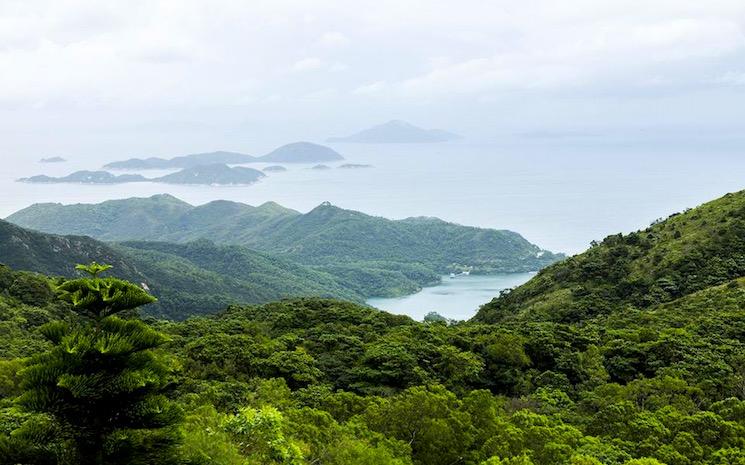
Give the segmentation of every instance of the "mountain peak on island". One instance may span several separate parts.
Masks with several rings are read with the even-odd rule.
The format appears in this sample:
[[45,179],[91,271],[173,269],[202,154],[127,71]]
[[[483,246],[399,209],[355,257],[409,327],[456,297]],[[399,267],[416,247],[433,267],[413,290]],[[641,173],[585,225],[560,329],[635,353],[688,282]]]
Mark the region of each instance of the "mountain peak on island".
[[215,152],[197,153],[191,154],[168,159],[153,157],[143,159],[136,158],[108,163],[103,167],[109,169],[129,170],[150,169],[179,169],[192,168],[203,165],[222,164],[242,164],[255,162],[256,158],[252,156],[236,152],[222,151],[213,151]]
[[309,142],[302,141],[287,144],[279,147],[258,160],[263,162],[302,163],[308,163],[336,161],[345,159],[337,152],[329,147]]
[[444,142],[463,138],[462,136],[438,129],[425,129],[414,125],[402,120],[392,120],[382,124],[377,125],[346,137],[333,137],[326,140],[330,142],[380,143],[423,143]]

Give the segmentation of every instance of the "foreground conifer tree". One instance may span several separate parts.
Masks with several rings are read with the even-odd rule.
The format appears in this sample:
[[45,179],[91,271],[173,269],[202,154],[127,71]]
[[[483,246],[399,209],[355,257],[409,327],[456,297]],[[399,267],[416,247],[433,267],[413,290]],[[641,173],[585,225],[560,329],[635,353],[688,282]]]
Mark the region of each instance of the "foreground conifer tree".
[[[59,288],[59,298],[70,303],[77,316],[76,321],[50,323],[43,328],[44,333],[54,344],[53,349],[34,358],[24,373],[23,394],[19,401],[27,411],[49,415],[65,439],[62,458],[58,447],[55,454],[59,462],[87,465],[94,464],[168,464],[176,461],[175,447],[179,439],[178,424],[181,418],[181,410],[162,394],[171,377],[171,367],[155,349],[165,342],[165,337],[140,321],[116,316],[156,300],[134,284],[114,278],[98,276],[111,267],[94,263],[88,266],[78,266],[88,277],[64,282]],[[34,436],[32,425],[27,428],[26,435]]]

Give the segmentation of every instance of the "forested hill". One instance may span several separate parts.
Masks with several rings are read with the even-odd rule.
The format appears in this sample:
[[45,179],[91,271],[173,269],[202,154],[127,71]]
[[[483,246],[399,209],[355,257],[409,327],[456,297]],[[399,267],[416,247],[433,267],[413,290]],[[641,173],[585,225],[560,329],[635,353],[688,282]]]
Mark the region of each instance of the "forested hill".
[[[526,285],[484,307],[476,321],[453,323],[434,321],[419,322],[349,302],[317,298],[284,300],[261,305],[232,305],[220,314],[180,321],[137,320],[136,315],[107,316],[93,322],[63,290],[70,288],[100,289],[101,278],[68,281],[0,268],[0,463],[52,463],[90,447],[89,429],[70,427],[70,418],[87,423],[105,416],[106,437],[92,443],[108,463],[175,463],[193,465],[350,465],[740,465],[745,463],[745,350],[744,195],[735,193],[627,236],[612,236],[583,254],[549,268]],[[139,269],[151,279],[217,287],[237,279],[256,280],[241,263],[260,265],[260,257],[244,256],[241,246],[220,246],[201,241],[188,244],[134,242],[113,246],[112,251],[145,257],[152,268]],[[59,246],[58,240],[20,231],[0,244],[15,250]],[[166,423],[145,421],[146,428],[133,430],[130,421],[147,406],[154,415],[176,412]],[[132,378],[152,380],[141,388],[161,404],[137,404],[141,391],[128,389]],[[88,408],[109,390],[116,393],[105,412]],[[159,343],[131,351],[126,342],[142,337]],[[198,266],[212,274],[191,277],[186,266]],[[155,363],[130,373],[144,361],[166,363],[171,371]],[[87,411],[80,419],[69,413],[76,406]],[[106,447],[114,441],[128,447]],[[163,460],[148,461],[156,452]]]
[[649,308],[745,276],[745,191],[734,193],[658,222],[644,230],[625,235],[610,236],[583,253],[548,267],[527,283],[483,306],[476,317],[477,321],[494,322],[509,319],[540,319],[560,321],[581,321],[599,314],[607,314],[623,308]]
[[76,274],[75,264],[96,261],[110,264],[116,267],[120,277],[142,283],[145,277],[129,260],[111,246],[85,236],[62,236],[42,233],[19,227],[0,219],[0,263],[19,270],[24,270],[58,276],[72,276]]
[[[66,277],[78,276],[74,264],[94,261],[113,264],[116,276],[147,286],[159,299],[158,303],[147,308],[152,314],[175,319],[182,319],[195,314],[216,313],[232,303],[263,303],[288,297],[317,296],[335,297],[361,302],[370,289],[362,287],[355,281],[350,282],[324,272],[237,246],[218,246],[205,240],[187,244],[129,243],[124,245],[108,244],[83,236],[61,236],[31,231],[0,220],[0,262],[15,269]],[[402,278],[410,286],[417,285]]]
[[[120,336],[110,328],[122,320],[107,318],[96,344],[87,342],[100,334],[52,292],[60,282],[0,268],[0,464],[95,463],[57,460],[85,447],[88,430],[69,426],[70,408],[98,401],[111,388],[107,436],[130,447],[104,448],[105,463],[119,464],[272,465],[739,465],[745,462],[745,279],[710,288],[645,311],[633,310],[591,318],[575,324],[529,320],[482,324],[421,323],[354,304],[322,299],[289,300],[260,306],[234,306],[218,316],[175,322],[147,320],[147,326],[128,317],[126,325],[159,342],[159,351],[110,352],[111,342],[131,341],[132,332]],[[142,392],[120,388],[121,380],[142,374],[145,380],[159,379],[140,388],[168,400],[171,410],[149,408],[146,412],[183,412],[166,423],[146,422],[146,428],[132,430],[128,407]],[[73,323],[85,337],[54,338],[66,325],[44,323],[62,319]],[[32,389],[42,382],[56,395],[38,408]],[[141,367],[144,360],[165,363],[170,370],[129,372],[129,366]],[[89,421],[105,416],[94,408],[77,421]],[[53,369],[39,370],[47,360],[62,360]],[[101,389],[77,389],[81,379]],[[119,363],[101,364],[115,357]],[[152,460],[153,448],[161,460]]]
[[325,265],[359,264],[369,267],[371,262],[401,265],[414,263],[427,266],[431,272],[443,273],[461,267],[471,267],[477,272],[534,271],[554,262],[562,257],[533,245],[515,232],[463,226],[435,219],[390,220],[323,204],[304,214],[270,203],[255,207],[233,202],[218,201],[194,207],[168,195],[160,195],[144,199],[131,199],[110,201],[95,205],[37,204],[11,215],[8,220],[25,227],[57,234],[86,234],[106,241],[149,240],[184,242],[207,238],[219,243],[240,245],[277,254],[310,265]]

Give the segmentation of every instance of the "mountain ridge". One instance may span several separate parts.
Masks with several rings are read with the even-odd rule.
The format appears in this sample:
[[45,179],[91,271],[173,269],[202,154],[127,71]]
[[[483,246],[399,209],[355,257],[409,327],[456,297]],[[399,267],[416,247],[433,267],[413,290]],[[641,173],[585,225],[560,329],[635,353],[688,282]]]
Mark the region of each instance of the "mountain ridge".
[[[472,267],[478,272],[534,271],[562,257],[535,246],[515,232],[466,226],[440,221],[389,220],[323,203],[304,214],[273,204],[268,208],[255,207],[234,203],[212,203],[194,207],[170,197],[152,197],[148,199],[128,199],[106,202],[96,205],[50,205],[32,206],[11,215],[8,219],[22,226],[54,233],[88,233],[100,239],[112,241],[135,240],[156,240],[184,242],[205,238],[224,244],[242,245],[258,250],[278,254],[307,265],[320,266],[343,263],[374,262],[422,263],[441,274],[463,266]],[[129,223],[142,216],[149,219],[136,231],[113,227],[118,223]]]
[[392,120],[385,123],[379,124],[345,137],[331,137],[325,140],[329,142],[377,143],[432,143],[443,142],[462,139],[462,136],[442,130],[436,129],[424,129],[401,120]]
[[247,185],[252,184],[266,176],[262,171],[240,166],[231,166],[219,164],[203,164],[184,168],[174,173],[154,178],[147,178],[138,174],[129,174],[115,175],[106,171],[76,171],[67,176],[55,177],[40,175],[17,179],[18,182],[37,183],[67,183],[90,184],[116,184],[138,182],[145,182],[175,184],[212,185]]
[[107,163],[103,168],[117,170],[181,169],[194,168],[200,166],[217,164],[234,165],[254,163],[279,162],[290,163],[311,163],[342,160],[345,158],[329,147],[309,142],[301,141],[282,145],[259,157],[236,152],[220,151],[191,154],[169,158],[154,157],[144,158],[135,158]]
[[282,258],[269,255],[238,246],[220,246],[206,240],[180,244],[148,242],[104,243],[86,236],[56,235],[29,230],[0,219],[0,263],[15,269],[55,276],[72,277],[79,276],[75,264],[95,262],[111,264],[113,275],[145,286],[159,298],[159,303],[150,307],[153,314],[174,319],[182,319],[194,314],[217,312],[232,303],[263,303],[284,298],[307,296],[335,297],[358,302],[364,301],[364,295],[353,289],[362,289],[358,283],[345,281],[324,271],[313,269]]

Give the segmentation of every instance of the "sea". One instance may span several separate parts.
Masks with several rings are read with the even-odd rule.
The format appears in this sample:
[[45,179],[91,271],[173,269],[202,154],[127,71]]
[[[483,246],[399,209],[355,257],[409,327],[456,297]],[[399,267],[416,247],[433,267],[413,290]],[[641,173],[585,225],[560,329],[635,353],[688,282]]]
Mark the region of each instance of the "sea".
[[[224,199],[259,205],[270,200],[305,213],[326,200],[334,205],[392,219],[420,216],[436,217],[465,225],[516,231],[544,249],[572,254],[585,250],[591,242],[612,234],[643,229],[655,220],[745,187],[745,154],[736,149],[677,148],[626,146],[579,145],[558,141],[518,144],[479,144],[459,141],[439,144],[329,144],[346,158],[343,162],[324,163],[333,169],[315,171],[310,164],[283,164],[289,171],[273,173],[251,186],[193,186],[146,183],[112,185],[30,184],[15,182],[17,178],[41,174],[59,177],[80,169],[96,170],[106,163],[130,156],[82,156],[46,153],[37,156],[5,154],[0,169],[0,218],[37,202],[84,203],[168,193],[194,205]],[[512,275],[472,276],[443,280],[440,285],[424,289],[420,293],[397,299],[371,299],[370,305],[419,319],[432,310],[452,319],[466,319],[502,289],[518,285],[531,277],[524,273]],[[39,158],[56,155],[66,157],[66,163],[41,164]],[[213,147],[253,154],[262,153],[247,147]],[[367,164],[370,168],[344,169],[337,167],[344,163]],[[167,172],[144,172],[147,176],[158,176]],[[253,164],[259,169],[267,165]]]

